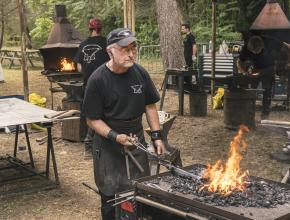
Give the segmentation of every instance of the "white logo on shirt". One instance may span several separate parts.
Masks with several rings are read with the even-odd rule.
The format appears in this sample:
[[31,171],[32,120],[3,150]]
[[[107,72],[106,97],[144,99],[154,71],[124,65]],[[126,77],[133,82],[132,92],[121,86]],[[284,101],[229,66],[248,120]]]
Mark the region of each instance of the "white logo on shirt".
[[91,44],[89,45],[85,45],[87,46],[83,47],[82,51],[84,54],[84,62],[89,63],[91,63],[94,59],[95,61],[95,55],[98,51],[102,50],[102,46],[101,48],[98,44]]
[[142,85],[135,85],[130,87],[133,89],[133,93],[136,94],[141,94],[142,92]]

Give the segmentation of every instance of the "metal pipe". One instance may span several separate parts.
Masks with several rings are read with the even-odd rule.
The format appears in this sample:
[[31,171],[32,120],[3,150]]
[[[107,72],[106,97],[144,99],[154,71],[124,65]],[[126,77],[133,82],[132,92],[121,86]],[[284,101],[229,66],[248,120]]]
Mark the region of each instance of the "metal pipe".
[[124,202],[134,199],[134,196],[132,196],[128,197],[128,198],[121,201],[117,202],[111,205],[113,206],[113,207],[123,203]]
[[184,212],[179,210],[162,204],[145,198],[140,196],[136,196],[135,199],[137,201],[142,203],[156,208],[175,215],[189,219],[203,220],[206,219],[198,215],[192,214],[194,213],[190,213]]
[[100,193],[98,189],[99,188],[96,188],[89,184],[85,182],[82,182],[82,184],[92,190],[96,193],[100,195]]
[[122,199],[127,198],[133,195],[135,193],[133,192],[131,193],[129,193],[125,196],[120,196],[120,197],[108,200],[107,199],[107,203],[114,201],[116,201]]
[[138,162],[130,151],[131,150],[129,150],[124,151],[128,154],[132,161],[134,163],[141,173],[145,172],[144,171],[143,167],[141,166],[139,162]]
[[211,73],[211,106],[213,110],[213,99],[215,87],[215,62],[216,56],[215,52],[216,40],[216,1],[218,0],[212,0],[212,36],[211,43],[212,49],[211,53],[212,57],[212,61],[211,66],[212,64]]
[[126,167],[127,177],[129,181],[131,178],[130,173],[129,160],[128,155],[129,154],[125,153],[125,159]]

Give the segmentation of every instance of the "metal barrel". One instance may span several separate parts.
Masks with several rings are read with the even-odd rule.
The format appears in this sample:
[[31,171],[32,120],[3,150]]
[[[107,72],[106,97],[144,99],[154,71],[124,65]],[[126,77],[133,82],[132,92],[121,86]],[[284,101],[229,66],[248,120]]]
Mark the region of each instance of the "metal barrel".
[[250,128],[255,128],[255,109],[256,95],[256,91],[252,90],[246,90],[242,89],[236,90],[230,90],[226,89],[225,91],[224,100],[224,123],[226,128],[233,129],[238,129],[241,124],[243,124],[249,127]]

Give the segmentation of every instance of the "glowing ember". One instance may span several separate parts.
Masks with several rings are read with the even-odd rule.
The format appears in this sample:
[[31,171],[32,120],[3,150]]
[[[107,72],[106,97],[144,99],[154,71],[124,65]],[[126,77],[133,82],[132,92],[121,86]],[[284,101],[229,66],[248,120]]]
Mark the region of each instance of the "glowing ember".
[[241,153],[246,150],[247,146],[246,142],[243,138],[244,134],[250,130],[244,125],[241,125],[237,135],[235,136],[230,145],[229,157],[225,165],[222,164],[221,160],[217,161],[214,166],[208,165],[208,167],[204,174],[204,178],[209,179],[209,183],[204,185],[200,190],[207,188],[211,192],[218,192],[226,196],[230,194],[235,190],[239,190],[242,191],[246,188],[246,184],[245,180],[249,173],[248,171],[242,173],[240,169],[240,162],[243,158]]
[[61,58],[60,65],[61,66],[60,70],[63,71],[74,71],[75,69],[75,67],[74,62],[69,60],[70,59],[65,58]]

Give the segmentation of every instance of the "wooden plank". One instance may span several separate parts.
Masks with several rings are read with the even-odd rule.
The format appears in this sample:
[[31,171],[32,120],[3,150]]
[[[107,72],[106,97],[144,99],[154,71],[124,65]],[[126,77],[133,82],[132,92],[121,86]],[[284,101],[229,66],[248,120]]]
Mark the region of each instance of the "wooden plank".
[[261,122],[262,126],[263,124],[274,125],[289,126],[290,128],[290,122],[286,121],[282,121],[270,120],[262,120]]

